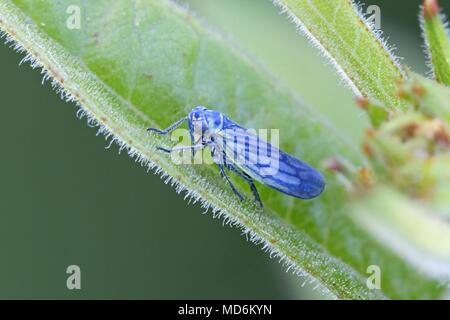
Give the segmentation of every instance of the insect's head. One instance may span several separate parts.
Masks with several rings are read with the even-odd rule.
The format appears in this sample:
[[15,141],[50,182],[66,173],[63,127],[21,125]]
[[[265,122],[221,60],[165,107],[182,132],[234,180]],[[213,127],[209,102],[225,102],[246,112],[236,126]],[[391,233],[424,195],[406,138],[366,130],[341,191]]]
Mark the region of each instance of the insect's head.
[[200,106],[196,106],[189,114],[189,121],[192,122],[203,122],[204,116],[204,112],[208,110],[206,107]]
[[189,124],[191,132],[195,132],[204,134],[206,132],[213,133],[221,130],[223,123],[223,115],[219,112],[207,109],[206,107],[200,106],[196,106],[189,114]]

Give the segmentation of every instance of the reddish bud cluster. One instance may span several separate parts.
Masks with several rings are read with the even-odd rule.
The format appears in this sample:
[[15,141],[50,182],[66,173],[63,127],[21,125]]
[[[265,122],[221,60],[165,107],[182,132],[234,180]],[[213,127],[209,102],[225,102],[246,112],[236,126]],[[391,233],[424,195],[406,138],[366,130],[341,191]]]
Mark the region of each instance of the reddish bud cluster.
[[438,15],[439,13],[439,5],[437,0],[424,0],[423,5],[423,15],[425,18],[426,19],[430,19]]

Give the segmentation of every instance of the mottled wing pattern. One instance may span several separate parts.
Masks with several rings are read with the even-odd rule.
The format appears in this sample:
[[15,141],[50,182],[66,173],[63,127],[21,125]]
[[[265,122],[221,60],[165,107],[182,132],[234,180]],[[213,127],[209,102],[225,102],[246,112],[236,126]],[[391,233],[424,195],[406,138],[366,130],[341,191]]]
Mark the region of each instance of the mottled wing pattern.
[[216,135],[215,143],[220,149],[225,151],[227,160],[232,162],[254,179],[275,189],[289,195],[304,199],[310,199],[316,197],[323,191],[325,184],[324,179],[320,173],[309,165],[294,157],[280,150],[247,129],[242,127],[229,119],[225,117],[222,131]]

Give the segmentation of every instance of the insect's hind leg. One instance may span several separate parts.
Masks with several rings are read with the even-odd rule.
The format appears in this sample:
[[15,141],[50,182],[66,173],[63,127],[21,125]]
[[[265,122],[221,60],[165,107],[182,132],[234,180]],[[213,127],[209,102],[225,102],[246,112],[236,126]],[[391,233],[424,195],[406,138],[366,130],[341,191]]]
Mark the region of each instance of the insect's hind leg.
[[236,173],[248,183],[255,199],[260,207],[261,208],[263,208],[263,204],[261,200],[257,189],[252,178],[244,172],[236,167],[235,165],[229,163],[227,166],[230,170]]
[[217,163],[216,163],[220,171],[221,176],[225,178],[230,186],[232,190],[241,201],[245,200],[244,199],[244,196],[239,192],[234,184],[231,180],[227,173],[226,173],[224,165]]

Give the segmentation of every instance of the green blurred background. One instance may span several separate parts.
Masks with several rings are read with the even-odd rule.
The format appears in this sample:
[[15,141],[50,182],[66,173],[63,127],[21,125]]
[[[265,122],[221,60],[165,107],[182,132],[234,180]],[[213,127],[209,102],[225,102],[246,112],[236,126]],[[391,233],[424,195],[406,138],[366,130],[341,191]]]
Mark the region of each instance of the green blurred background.
[[[108,143],[83,121],[76,119],[73,104],[63,102],[52,90],[49,84],[41,85],[42,75],[28,66],[17,67],[21,56],[2,44],[0,50],[0,142],[2,147],[0,162],[0,298],[177,298],[284,299],[317,298],[320,294],[307,285],[302,288],[303,280],[285,272],[286,268],[244,238],[238,229],[225,226],[197,205],[189,205],[157,176],[147,172],[125,154],[118,155],[117,146],[104,150]],[[357,138],[367,123],[361,113],[354,105],[351,93],[342,85],[332,69],[294,28],[267,0],[185,0],[185,4],[211,26],[229,37],[252,56],[263,62],[272,73],[297,91],[306,103],[320,110],[358,143]],[[421,73],[426,72],[417,18],[420,1],[405,0],[399,1],[386,0],[367,3],[363,8],[376,3],[381,9],[381,24],[386,36],[398,47],[397,53],[406,58],[402,61]],[[66,267],[73,264],[79,265],[82,273],[82,289],[70,291],[66,288]]]

